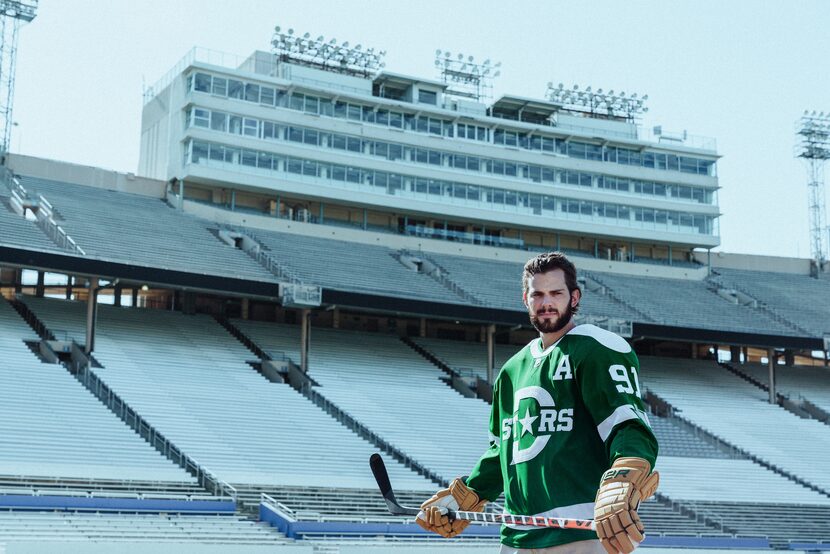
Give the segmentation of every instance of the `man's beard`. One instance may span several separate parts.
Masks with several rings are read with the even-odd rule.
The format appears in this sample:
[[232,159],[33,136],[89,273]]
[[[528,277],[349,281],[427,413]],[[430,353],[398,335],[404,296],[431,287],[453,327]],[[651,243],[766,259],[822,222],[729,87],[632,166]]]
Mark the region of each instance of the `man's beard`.
[[543,320],[538,316],[549,312],[537,312],[537,316],[530,316],[530,323],[541,333],[554,333],[561,330],[571,322],[574,313],[572,305],[569,303],[564,314],[560,315],[558,318],[550,320]]

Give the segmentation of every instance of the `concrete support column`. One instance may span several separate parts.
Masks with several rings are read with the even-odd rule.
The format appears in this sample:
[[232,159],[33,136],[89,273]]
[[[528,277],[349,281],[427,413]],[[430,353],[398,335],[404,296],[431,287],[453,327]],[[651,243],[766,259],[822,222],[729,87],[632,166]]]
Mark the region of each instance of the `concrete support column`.
[[784,352],[784,357],[786,367],[791,367],[795,365],[795,352],[791,349],[786,349]]
[[301,309],[301,343],[300,347],[301,361],[301,369],[303,373],[308,373],[308,363],[310,339],[310,309]]
[[691,355],[692,359],[698,359],[698,353],[699,345],[696,343],[692,343],[691,348]]
[[496,326],[492,324],[487,327],[487,382],[493,385],[494,381],[495,348],[495,336]]
[[89,281],[87,309],[86,332],[86,342],[84,352],[89,355],[94,349],[95,330],[97,315],[97,290],[99,281],[97,277],[93,277]]
[[67,283],[65,291],[65,299],[67,300],[71,300],[72,294],[73,285],[75,277],[71,275],[67,275]]
[[123,291],[123,286],[120,284],[116,284],[114,288],[114,305],[119,307],[122,305],[121,298]]
[[768,349],[767,354],[768,359],[769,377],[769,402],[772,404],[776,404],[776,391],[775,368],[775,351],[772,349]]
[[736,364],[741,364],[741,347],[736,345],[730,345],[731,363]]
[[423,318],[420,318],[420,323],[419,336],[423,338],[427,337],[427,322],[426,318],[421,317]]
[[45,273],[42,271],[37,271],[36,297],[40,298],[44,297],[45,291]]
[[340,328],[340,310],[338,307],[334,307],[332,311],[332,326],[335,330]]
[[241,316],[243,320],[248,320],[249,318],[250,307],[250,303],[248,298],[243,298],[241,302]]
[[140,288],[136,287],[132,289],[132,307],[137,307],[138,301],[138,297],[139,289]]

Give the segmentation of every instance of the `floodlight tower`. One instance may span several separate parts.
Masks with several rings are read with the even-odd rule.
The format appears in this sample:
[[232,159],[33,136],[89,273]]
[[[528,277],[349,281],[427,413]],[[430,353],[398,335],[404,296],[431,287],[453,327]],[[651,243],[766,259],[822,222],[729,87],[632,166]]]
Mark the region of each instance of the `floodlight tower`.
[[0,114],[2,134],[0,146],[0,156],[5,165],[6,155],[10,148],[10,138],[12,123],[12,114],[15,78],[15,71],[17,40],[20,23],[32,21],[36,15],[38,0],[26,0],[22,1],[10,0],[0,0]]
[[805,160],[808,167],[809,179],[808,183],[811,253],[816,265],[816,269],[820,272],[827,257],[827,229],[824,222],[825,212],[823,172],[825,163],[830,157],[830,113],[819,112],[813,111],[806,111],[798,121],[796,133],[797,137],[796,156]]
[[483,99],[492,97],[493,82],[500,74],[501,62],[492,63],[489,58],[480,63],[476,62],[473,56],[469,56],[459,53],[454,56],[451,52],[439,50],[435,54],[435,65],[439,70],[441,79],[450,86],[446,93],[466,97],[479,101]]
[[636,93],[628,95],[624,92],[614,93],[613,89],[605,92],[601,88],[595,91],[589,85],[581,91],[579,85],[574,85],[572,89],[566,88],[564,84],[560,82],[556,87],[551,81],[547,85],[547,98],[552,102],[563,105],[567,109],[586,113],[592,116],[599,116],[625,119],[633,123],[639,114],[648,112],[648,108],[643,105],[648,99],[648,94],[640,96]]
[[293,27],[284,31],[280,26],[276,26],[272,41],[273,51],[278,61],[290,62],[335,72],[366,77],[371,77],[386,65],[383,60],[387,52],[383,50],[376,51],[373,47],[364,49],[361,43],[351,47],[347,41],[338,44],[336,39],[327,40],[322,35],[313,40],[310,33],[306,32],[301,36],[295,33]]

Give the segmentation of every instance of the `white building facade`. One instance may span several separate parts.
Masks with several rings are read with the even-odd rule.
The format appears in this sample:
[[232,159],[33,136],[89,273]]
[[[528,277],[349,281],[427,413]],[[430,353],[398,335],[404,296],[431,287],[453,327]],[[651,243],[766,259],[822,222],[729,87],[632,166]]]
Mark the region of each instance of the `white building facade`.
[[139,174],[175,182],[186,198],[266,212],[274,216],[459,241],[527,249],[558,248],[616,260],[651,258],[669,263],[690,259],[693,248],[708,249],[719,245],[715,141],[693,141],[684,137],[645,139],[637,125],[627,119],[595,117],[546,101],[505,95],[489,106],[450,94],[444,82],[383,72],[366,78],[276,60],[273,54],[258,51],[239,64],[193,49],[144,100]]

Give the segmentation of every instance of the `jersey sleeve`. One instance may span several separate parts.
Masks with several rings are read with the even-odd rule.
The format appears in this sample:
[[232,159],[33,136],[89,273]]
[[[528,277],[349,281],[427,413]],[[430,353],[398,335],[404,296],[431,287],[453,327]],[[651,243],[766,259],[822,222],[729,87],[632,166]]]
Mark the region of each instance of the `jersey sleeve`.
[[598,435],[605,445],[611,462],[620,457],[638,457],[648,460],[654,468],[658,446],[651,428],[641,395],[639,380],[639,362],[634,351],[620,352],[597,343],[594,347],[583,353],[577,365],[576,376],[584,404],[593,418]]
[[489,425],[490,445],[473,468],[466,480],[466,485],[481,498],[494,502],[503,491],[503,479],[500,460],[501,426],[499,403],[499,381],[497,381],[493,393],[493,401]]

